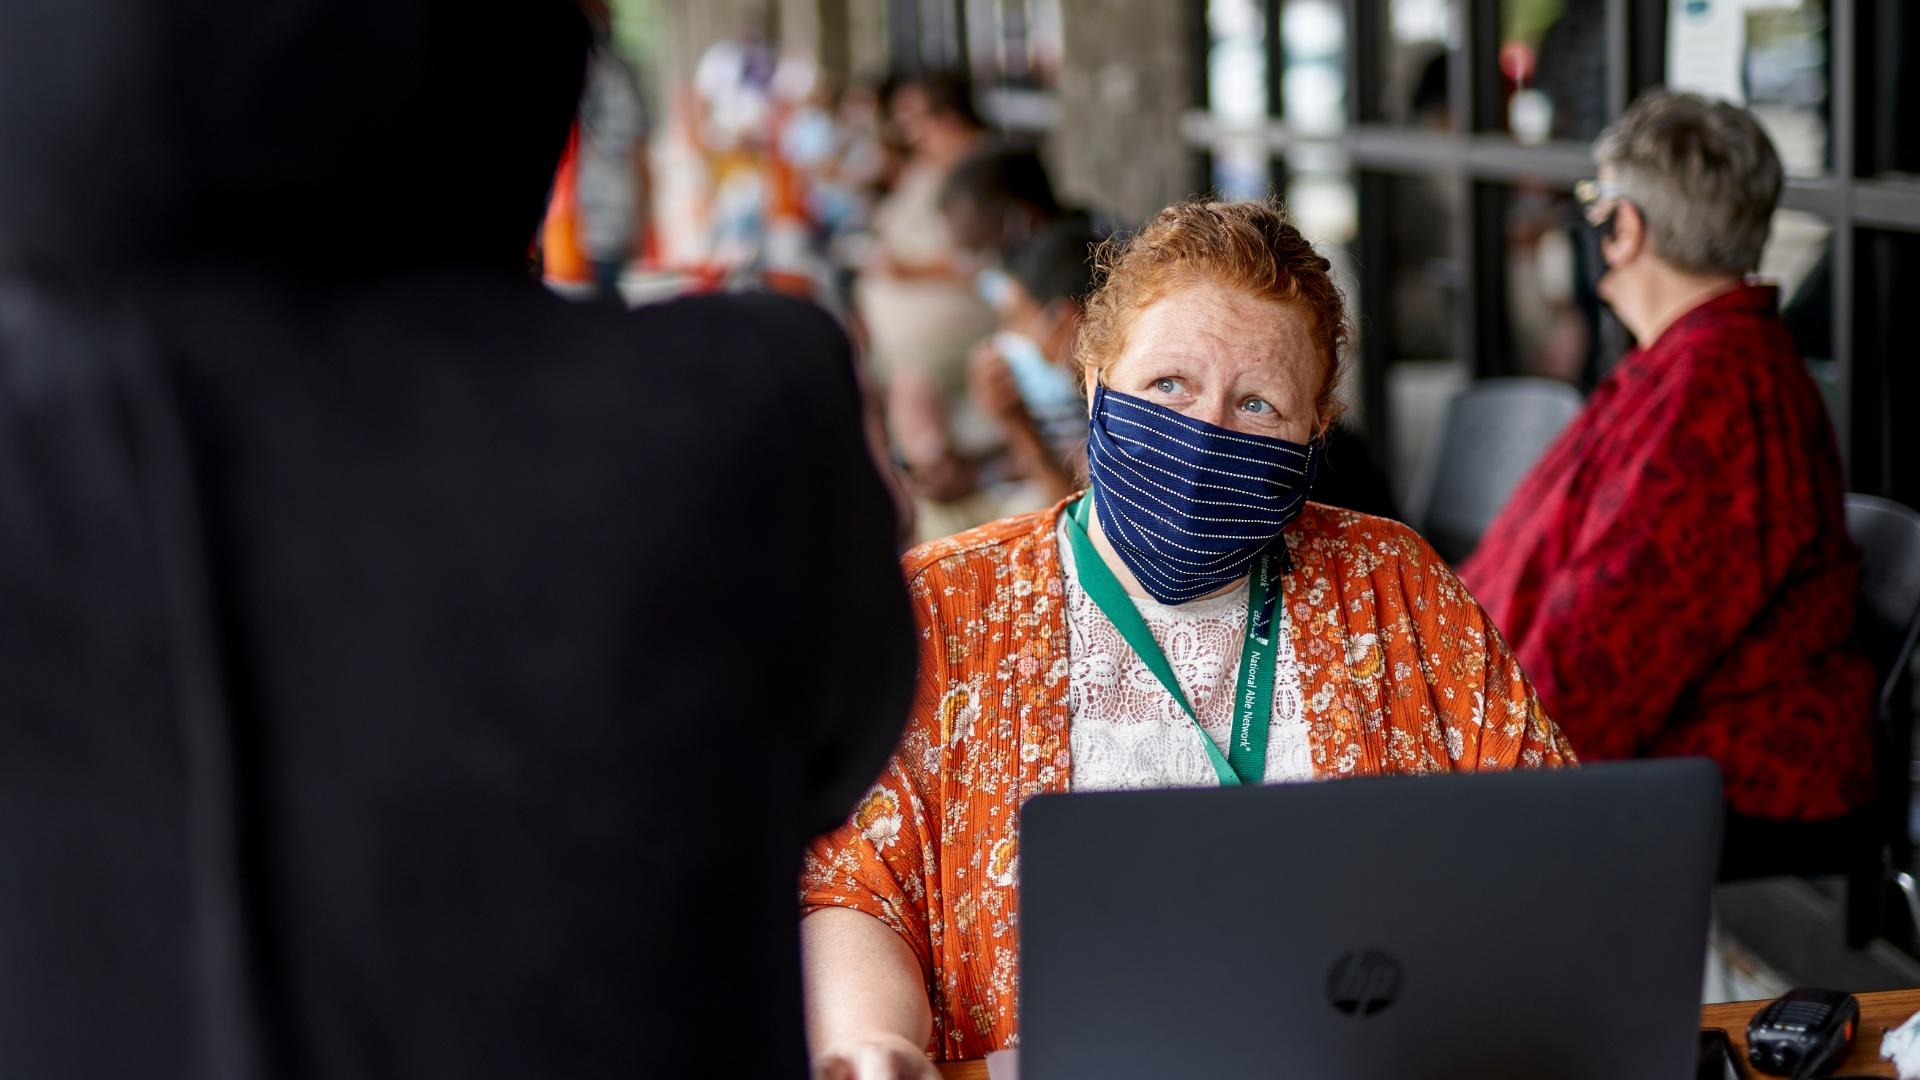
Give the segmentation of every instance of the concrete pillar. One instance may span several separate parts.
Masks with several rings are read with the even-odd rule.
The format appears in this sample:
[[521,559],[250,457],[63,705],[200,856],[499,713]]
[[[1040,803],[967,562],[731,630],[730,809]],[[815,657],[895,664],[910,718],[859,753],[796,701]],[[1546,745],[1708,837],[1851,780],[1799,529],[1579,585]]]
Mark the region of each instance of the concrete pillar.
[[818,58],[822,72],[836,84],[845,85],[850,74],[848,0],[816,0],[820,33]]
[[1059,85],[1060,123],[1050,136],[1050,166],[1065,197],[1111,212],[1128,224],[1143,220],[1167,204],[1202,188],[1193,153],[1181,139],[1179,120],[1192,106],[1194,20],[1197,5],[1171,0],[1063,0],[1061,9],[1064,67]]
[[824,0],[774,0],[776,41],[780,53],[784,56],[804,56],[818,63],[822,61],[823,12]]
[[818,57],[823,71],[843,86],[857,83],[876,84],[886,76],[891,65],[888,49],[886,0],[811,0],[816,4],[819,29]]
[[850,78],[855,81],[876,82],[885,77],[890,67],[885,0],[843,0],[847,32],[847,67]]

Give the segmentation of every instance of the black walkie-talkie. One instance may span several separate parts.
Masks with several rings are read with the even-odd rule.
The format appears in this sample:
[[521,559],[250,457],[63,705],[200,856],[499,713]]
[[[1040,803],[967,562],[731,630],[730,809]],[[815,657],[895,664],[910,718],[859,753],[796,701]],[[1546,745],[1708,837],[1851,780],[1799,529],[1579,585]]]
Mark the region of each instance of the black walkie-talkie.
[[1808,1078],[1824,1075],[1844,1060],[1858,1026],[1859,1008],[1856,998],[1844,992],[1796,988],[1764,1007],[1749,1022],[1747,1033],[1747,1056],[1752,1067],[1766,1074]]

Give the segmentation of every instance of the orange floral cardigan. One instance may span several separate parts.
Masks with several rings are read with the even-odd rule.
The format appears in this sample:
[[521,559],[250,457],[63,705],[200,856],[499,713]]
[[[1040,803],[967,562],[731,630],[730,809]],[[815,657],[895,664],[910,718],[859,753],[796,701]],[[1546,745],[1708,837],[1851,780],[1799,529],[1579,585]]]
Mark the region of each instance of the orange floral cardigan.
[[[886,770],[847,824],[812,844],[803,869],[803,912],[838,906],[866,912],[900,933],[926,975],[934,1022],[931,1051],[938,1060],[969,1058],[1017,1044],[1017,812],[1026,798],[1069,788],[1068,636],[1056,536],[1060,508],[1011,518],[914,549],[904,560],[921,640],[918,685],[909,724]],[[1570,765],[1575,759],[1503,641],[1444,562],[1408,528],[1389,521],[1311,503],[1284,536],[1295,566],[1284,585],[1316,771],[1327,777]]]

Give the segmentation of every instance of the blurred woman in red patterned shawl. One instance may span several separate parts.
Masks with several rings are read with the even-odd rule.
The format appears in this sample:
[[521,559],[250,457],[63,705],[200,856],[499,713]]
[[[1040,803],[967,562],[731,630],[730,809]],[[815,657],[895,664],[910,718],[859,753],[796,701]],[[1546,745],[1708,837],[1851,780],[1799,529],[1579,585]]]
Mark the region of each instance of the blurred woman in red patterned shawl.
[[1871,667],[1851,641],[1859,563],[1844,526],[1842,467],[1826,410],[1779,314],[1776,289],[1743,279],[1759,263],[1781,187],[1781,165],[1764,131],[1746,110],[1688,95],[1655,93],[1637,102],[1596,143],[1599,179],[1583,188],[1608,268],[1599,291],[1640,344],[1595,391],[1587,407],[1522,484],[1460,573],[1513,646],[1545,702],[1584,758],[1704,754],[1722,764],[1731,814],[1726,828],[1726,871],[1742,875],[1796,833],[1795,823],[1835,819],[1871,799]]

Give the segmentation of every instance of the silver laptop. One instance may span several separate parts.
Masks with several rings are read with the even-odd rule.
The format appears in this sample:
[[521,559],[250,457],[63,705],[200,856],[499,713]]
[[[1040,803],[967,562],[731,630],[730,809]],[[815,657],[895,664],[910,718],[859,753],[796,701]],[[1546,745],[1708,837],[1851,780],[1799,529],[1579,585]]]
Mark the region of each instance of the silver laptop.
[[1022,818],[1021,1071],[1024,1080],[1065,1078],[1272,1077],[1464,1080],[1499,1078],[1682,1080],[1693,1075],[1706,935],[1721,813],[1719,770],[1704,760],[1665,760],[1567,770],[1445,777],[1368,779],[1255,788],[1048,796],[1029,802]]

